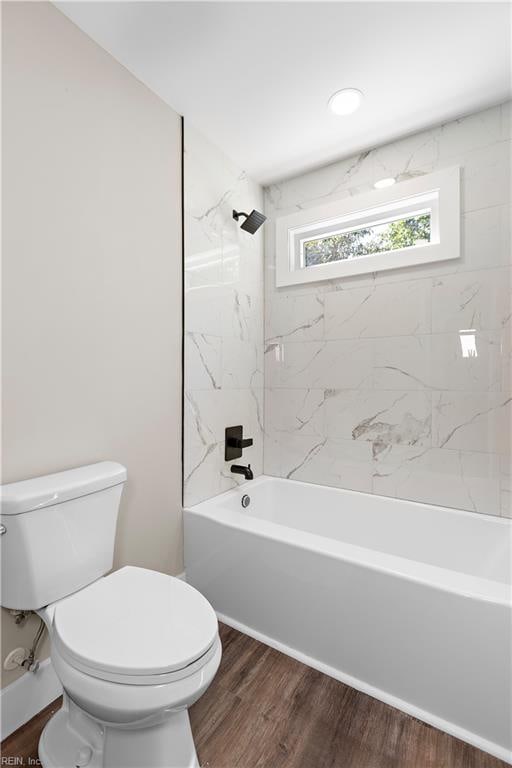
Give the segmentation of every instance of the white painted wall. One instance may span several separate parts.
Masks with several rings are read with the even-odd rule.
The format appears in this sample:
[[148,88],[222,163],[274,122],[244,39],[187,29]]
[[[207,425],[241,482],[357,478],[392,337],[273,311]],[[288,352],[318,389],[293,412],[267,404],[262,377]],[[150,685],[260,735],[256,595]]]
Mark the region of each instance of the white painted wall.
[[[265,383],[265,470],[267,474],[498,515],[510,515],[511,335],[510,173],[511,105],[507,103],[276,184],[266,189],[266,211],[270,220],[266,228]],[[277,290],[275,286],[274,220],[281,215],[370,190],[377,179],[395,175],[399,181],[458,164],[462,167],[462,259]],[[474,328],[478,358],[462,358],[459,331]]]
[[[181,134],[180,117],[49,3],[3,3],[3,375],[3,483],[108,459],[119,461],[128,468],[128,480],[122,499],[116,546],[116,567],[129,563],[172,573],[182,572],[181,485]],[[37,620],[20,630],[4,613],[2,624],[2,655],[16,646],[28,646],[37,626]],[[15,673],[5,673],[4,685],[12,681]]]

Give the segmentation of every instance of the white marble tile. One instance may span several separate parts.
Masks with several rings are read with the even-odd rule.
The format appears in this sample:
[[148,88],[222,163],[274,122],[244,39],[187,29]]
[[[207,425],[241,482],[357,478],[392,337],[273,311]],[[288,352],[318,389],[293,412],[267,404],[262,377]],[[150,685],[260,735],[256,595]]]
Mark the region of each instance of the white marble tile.
[[449,333],[419,336],[384,338],[378,342],[375,352],[374,387],[378,389],[404,390],[409,389],[426,389],[472,391],[492,391],[501,389],[502,357],[499,332],[477,332],[473,334]]
[[502,141],[459,157],[459,162],[463,169],[462,178],[462,210],[465,214],[470,211],[493,206],[510,205],[510,179],[511,141]]
[[373,355],[373,340],[345,340],[322,342],[311,342],[268,345],[266,350],[265,361],[267,376],[266,387],[281,387],[305,389],[310,388],[326,388],[349,389],[368,388],[372,386]]
[[501,138],[504,140],[508,139],[512,139],[512,101],[509,100],[501,105],[500,109],[501,111]]
[[281,214],[318,204],[326,198],[339,198],[350,193],[350,191],[363,185],[370,185],[374,179],[374,162],[371,150],[367,150],[355,156],[317,169],[279,184],[272,184],[266,191],[266,200],[268,208]]
[[272,459],[265,459],[265,470],[286,478],[369,492],[372,485],[369,456],[370,450],[367,444],[341,440],[329,440],[320,437],[281,432],[272,434],[270,439],[273,443],[271,450]]
[[478,331],[474,334],[459,333],[443,334],[436,334],[431,337],[431,347],[430,370],[428,374],[428,380],[434,389],[443,390],[476,391],[495,391],[501,389],[502,365],[502,358],[499,332],[483,332]]
[[233,287],[225,287],[223,298],[221,313],[222,318],[221,335],[227,338],[234,338],[244,341],[259,343],[263,337],[263,303],[261,294],[243,292]]
[[265,431],[265,437],[263,458],[264,468],[264,474],[275,477],[282,477],[282,466],[281,462],[282,456],[280,440],[282,436],[282,432]]
[[189,332],[208,335],[222,336],[222,288],[217,285],[207,285],[189,289],[185,293],[185,330]]
[[322,372],[319,363],[319,357],[325,345],[324,342],[306,342],[295,344],[267,344],[265,350],[265,386],[268,388],[285,387],[301,389],[312,387],[322,387]]
[[292,178],[280,183],[270,185],[265,191],[265,203],[268,212],[283,215],[302,209],[311,208],[326,200],[336,200],[357,195],[373,188],[373,183],[383,177],[394,176],[403,181],[434,170],[438,157],[437,128],[406,137],[402,140],[364,151],[351,157],[314,170],[301,176]]
[[204,390],[196,392],[187,392],[185,400],[185,453],[184,457],[185,503],[192,504],[222,492],[238,484],[240,480],[229,472],[230,463],[224,461],[225,435],[225,427],[237,424],[244,425],[244,436],[253,438],[254,442],[253,446],[244,450],[243,463],[250,463],[255,476],[261,473],[263,465],[263,390]]
[[437,333],[467,329],[486,330],[497,330],[503,327],[510,314],[510,272],[509,268],[456,273],[433,280],[432,293],[432,332]]
[[405,456],[403,462],[397,464],[397,451],[390,455],[391,466],[386,466],[386,459],[380,463],[373,476],[373,489],[375,493],[400,498],[417,500],[432,504],[494,515],[500,514],[499,456],[491,454],[431,448],[415,457]]
[[[419,281],[431,280],[435,277],[446,274],[452,274],[462,268],[463,263],[462,259],[443,262],[431,263],[410,266],[401,268],[384,270],[367,276],[361,275],[353,277],[356,282],[354,287],[369,287],[371,278],[375,286],[382,286],[392,284],[401,284]],[[342,290],[352,287],[345,278],[338,283],[332,281],[333,288],[336,290]],[[323,291],[328,294],[330,290],[328,283]]]
[[258,448],[260,452],[260,461],[263,463],[265,426],[264,424],[265,404],[265,390],[251,389],[249,393],[254,405],[253,404],[254,422],[254,429],[257,440]]
[[266,334],[265,332],[266,343],[275,343],[287,341],[307,341],[322,340],[324,335],[324,307],[323,294],[315,292],[304,295],[297,295],[275,291],[270,301],[266,305],[265,312]]
[[374,388],[379,389],[405,390],[410,389],[425,389],[471,391],[493,391],[502,389],[502,356],[499,332],[484,332],[476,331],[475,334],[448,333],[420,336],[386,338],[379,340],[375,349]]
[[477,269],[481,270],[502,266],[510,266],[512,262],[511,255],[510,223],[512,216],[512,212],[508,206],[501,205],[469,212],[462,217],[462,237],[463,259],[459,269]]
[[326,392],[324,412],[325,411],[326,436],[331,437],[367,442],[371,445],[372,458],[375,458],[392,450],[397,446],[410,446],[416,449],[431,446],[431,396],[429,392],[415,391],[396,392],[388,391],[332,391]]
[[365,389],[373,387],[374,343],[372,339],[362,339],[360,340],[339,340],[326,342],[318,361],[319,371],[319,377],[326,389]]
[[394,177],[399,180],[406,180],[433,171],[438,161],[438,140],[439,128],[435,128],[423,131],[374,149],[372,153],[374,172],[372,181],[388,177]]
[[[261,230],[252,236],[240,229],[228,233],[235,238],[234,242],[225,239],[223,248],[222,279],[222,284],[228,288],[239,291],[244,294],[248,294],[254,300],[261,300],[263,293],[263,272],[262,255],[263,241],[265,232]],[[252,204],[260,210],[261,206],[254,200]]]
[[291,478],[308,482],[313,482],[363,492],[372,492],[371,464],[368,445],[351,441],[329,439],[317,449],[313,448],[309,451],[304,461],[295,466],[289,474]]
[[218,337],[192,333],[185,333],[185,388],[194,390],[201,389],[216,389],[221,387],[222,351],[222,340]]
[[185,126],[185,208],[192,221],[187,225],[186,241],[191,247],[186,248],[186,256],[195,250],[192,246],[203,232],[207,239],[225,238],[225,232],[235,232],[232,216],[233,207],[243,210],[255,198],[261,201],[261,190],[235,164],[188,123]]
[[265,393],[265,416],[266,432],[286,432],[307,435],[324,436],[324,409],[326,394],[325,389],[278,389],[267,389]]
[[217,458],[218,450],[218,445],[209,445],[201,449],[188,446],[184,458],[184,503],[188,506],[196,504],[220,493],[220,483]]
[[429,334],[420,336],[407,336],[383,338],[376,340],[375,347],[374,389],[385,390],[400,390],[398,391],[429,389],[431,385],[431,342],[432,338]]
[[507,280],[508,300],[506,307],[506,312],[503,317],[500,324],[502,331],[512,330],[512,263],[511,266],[508,270],[507,276]]
[[373,285],[363,288],[340,290],[325,294],[325,338],[332,339],[411,335],[430,332],[431,324],[431,286],[428,280],[406,281],[398,284]]
[[512,458],[510,452],[500,457],[500,512],[503,517],[512,518]]
[[244,428],[244,436],[254,438],[254,449],[263,452],[263,433],[264,425],[263,404],[264,400],[263,389],[248,389],[244,390],[223,390],[222,403],[219,411],[222,422],[220,432],[222,441],[225,435],[225,427],[242,424]]
[[[211,424],[207,424],[201,414],[200,406],[190,392],[186,394],[184,412],[184,442],[185,446],[184,457],[184,502],[188,505],[197,503],[219,492],[219,479],[217,470],[216,451],[216,437]],[[213,396],[214,392],[203,391],[200,395]]]
[[[342,278],[334,279],[317,283],[317,287],[322,293],[327,294],[337,291],[346,291],[354,289],[364,289],[368,291],[370,288],[380,284],[385,274],[389,274],[389,271],[380,273],[376,272],[360,275],[346,276]],[[410,278],[409,272],[405,280]],[[394,273],[395,269],[390,271]]]
[[432,417],[433,444],[437,447],[491,453],[510,453],[510,427],[512,415],[512,395],[499,392],[462,392],[433,392]]
[[322,387],[322,383],[315,383],[315,379],[319,378],[318,373],[318,357],[324,346],[324,342],[306,342],[298,344],[267,344],[265,350],[265,387],[270,388],[285,387],[301,389],[312,387]]
[[191,246],[187,254],[184,266],[185,270],[185,291],[188,291],[209,286],[222,285],[222,259],[223,255],[222,242],[220,239],[217,244],[207,242],[202,249],[199,245],[193,251]]
[[257,344],[232,338],[223,338],[222,343],[222,389],[248,389],[252,387],[263,388],[263,370],[260,366]]
[[438,159],[441,164],[449,160],[488,146],[502,140],[502,112],[501,107],[497,106],[443,124],[437,131]]
[[[410,445],[395,445],[388,450],[383,451],[372,456],[372,469],[373,491],[375,493],[394,496],[396,494],[392,490],[386,491],[382,490],[384,486],[383,478],[390,478],[394,477],[396,473],[404,473],[407,467],[421,460],[425,454],[431,450],[430,446]],[[420,497],[415,500],[422,501]],[[397,498],[403,498],[398,494]]]
[[[510,103],[434,128],[272,186],[266,193],[266,214],[283,213],[358,194],[386,175],[402,180],[455,164],[462,165],[462,251],[460,260],[394,270],[347,279],[293,287],[278,295],[275,286],[275,248],[273,226],[266,231],[266,337],[268,341],[265,358],[266,412],[265,472],[300,479],[495,514],[510,506],[510,473],[502,468],[510,438],[510,405],[504,405],[511,388],[512,361],[510,281],[504,268],[512,265],[510,241],[510,107]],[[324,336],[318,335],[322,323],[309,326],[317,300],[324,303]],[[459,333],[475,328],[473,341]],[[287,300],[275,309],[284,294]]]
[[223,393],[217,389],[206,389],[194,391],[186,390],[184,398],[184,429],[186,453],[190,445],[196,444],[201,446],[215,444],[223,437],[219,412],[222,402]]
[[512,390],[512,318],[501,331],[499,343],[500,347],[501,365],[501,391],[509,394]]
[[264,296],[263,230],[254,236],[242,231],[232,217],[232,209],[247,210],[263,208],[263,193],[259,185],[253,182],[214,146],[191,126],[185,125],[185,306],[186,354],[185,369],[185,499],[191,504],[221,492],[234,480],[227,475],[223,452],[225,427],[242,423],[246,435],[254,438],[254,446],[247,452],[256,474],[261,472],[263,460],[263,307]]
[[261,449],[263,426],[263,390],[259,389],[222,389],[214,390],[186,391],[185,396],[185,403],[190,405],[189,419],[193,419],[196,425],[195,429],[200,432],[203,441],[209,444],[224,441],[226,427],[242,424],[247,437],[258,438]]

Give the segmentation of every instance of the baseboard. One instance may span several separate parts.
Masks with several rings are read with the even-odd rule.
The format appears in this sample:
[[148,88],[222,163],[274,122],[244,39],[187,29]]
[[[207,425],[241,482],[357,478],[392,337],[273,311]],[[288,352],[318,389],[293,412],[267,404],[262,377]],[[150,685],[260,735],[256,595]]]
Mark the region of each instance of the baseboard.
[[465,742],[507,763],[512,764],[512,751],[493,742],[487,740],[449,721],[445,720],[349,675],[345,674],[337,669],[321,662],[274,639],[222,614],[217,611],[217,617],[219,621],[323,673],[340,681],[351,687],[375,698]]
[[42,661],[37,673],[26,672],[22,676],[0,691],[0,740],[4,739],[27,722],[54,700],[62,694],[62,687],[53,669],[50,658]]

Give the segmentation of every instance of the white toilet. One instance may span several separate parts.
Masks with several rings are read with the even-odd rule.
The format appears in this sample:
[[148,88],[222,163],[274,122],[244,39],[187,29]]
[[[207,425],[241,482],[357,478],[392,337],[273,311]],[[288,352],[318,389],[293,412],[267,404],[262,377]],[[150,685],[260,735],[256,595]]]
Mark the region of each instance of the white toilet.
[[52,663],[64,689],[64,704],[46,725],[39,742],[39,757],[44,768],[191,768],[198,765],[187,709],[205,692],[220,665],[221,651],[217,620],[211,605],[199,592],[179,579],[143,568],[127,567],[105,576],[112,567],[115,531],[120,499],[126,476],[125,467],[110,461],[2,486],[2,607],[36,611],[46,622],[50,636]]

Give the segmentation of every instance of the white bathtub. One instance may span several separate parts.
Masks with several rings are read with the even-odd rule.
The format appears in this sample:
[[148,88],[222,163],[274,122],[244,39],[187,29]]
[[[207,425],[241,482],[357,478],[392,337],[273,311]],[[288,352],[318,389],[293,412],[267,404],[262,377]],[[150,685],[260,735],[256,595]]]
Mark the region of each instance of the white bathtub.
[[[185,551],[187,580],[208,597],[222,621],[348,684],[512,763],[511,644],[511,520],[262,476],[251,483],[185,510]],[[251,496],[250,506],[245,510],[240,502],[245,492]]]

